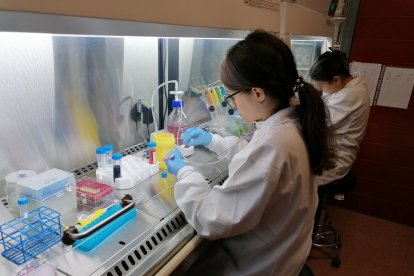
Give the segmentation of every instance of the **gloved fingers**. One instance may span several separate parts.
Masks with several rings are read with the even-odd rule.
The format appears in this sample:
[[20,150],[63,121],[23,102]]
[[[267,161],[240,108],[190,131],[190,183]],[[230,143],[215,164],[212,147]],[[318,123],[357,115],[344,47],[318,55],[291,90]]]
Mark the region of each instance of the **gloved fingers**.
[[186,165],[187,164],[183,161],[181,151],[180,153],[179,149],[174,149],[176,150],[173,150],[169,153],[170,157],[166,162],[167,167],[168,171],[169,172],[175,175],[177,175],[181,168],[185,167]]
[[176,175],[177,173],[174,166],[174,160],[172,159],[170,159],[166,161],[167,169],[169,173]]
[[164,161],[173,160],[178,157],[178,158],[183,159],[183,156],[180,150],[178,149],[180,148],[174,148],[174,149],[167,153],[166,157],[164,159],[166,160]]
[[188,128],[182,135],[182,137],[181,135],[184,144],[187,145],[189,144],[194,137],[194,135],[197,131],[197,128]]
[[199,145],[196,140],[193,139],[195,138],[191,138],[186,141],[183,141],[183,144],[186,146],[195,146]]
[[198,145],[206,146],[211,142],[212,136],[211,134],[204,130],[200,128],[189,128],[183,135],[183,141],[184,145],[189,146],[200,146]]
[[167,162],[169,160],[174,158],[175,153],[175,149],[174,149],[170,151],[165,155],[165,157],[163,159],[163,161]]
[[178,149],[180,148],[175,148],[174,151],[175,155],[174,158],[176,157],[180,157],[178,158],[183,159],[183,156],[180,150]]
[[166,162],[167,168],[169,168],[173,166],[174,160],[175,159],[168,159]]

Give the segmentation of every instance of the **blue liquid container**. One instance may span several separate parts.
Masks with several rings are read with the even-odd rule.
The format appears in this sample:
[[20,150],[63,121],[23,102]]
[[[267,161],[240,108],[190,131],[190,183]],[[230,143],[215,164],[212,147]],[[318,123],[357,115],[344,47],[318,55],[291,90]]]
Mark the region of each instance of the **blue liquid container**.
[[121,166],[122,154],[118,153],[116,153],[112,155],[112,159],[113,173],[113,180],[115,183],[115,179],[121,177]]

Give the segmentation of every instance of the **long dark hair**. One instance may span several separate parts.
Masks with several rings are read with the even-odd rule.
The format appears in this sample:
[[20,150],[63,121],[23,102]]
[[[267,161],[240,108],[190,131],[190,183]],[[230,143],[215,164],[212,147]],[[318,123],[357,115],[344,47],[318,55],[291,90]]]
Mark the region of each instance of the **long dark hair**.
[[[294,95],[293,90],[299,77],[293,55],[289,48],[284,42],[273,35],[262,30],[256,30],[251,33],[244,39],[229,49],[226,56],[223,60],[220,67],[220,77],[224,85],[233,90],[243,90],[255,87],[262,88],[269,96],[278,100],[279,105],[278,110],[286,108],[290,106],[290,100]],[[333,152],[332,132],[327,123],[327,114],[325,106],[316,89],[308,83],[302,81],[303,85],[297,90],[301,103],[294,108],[300,119],[304,138],[310,157],[310,163],[313,174],[321,174],[324,169],[331,168],[332,164]]]
[[316,62],[312,66],[310,70],[310,76],[312,80],[321,81],[326,81],[331,82],[335,76],[346,77],[350,76],[349,66],[347,58],[345,53],[338,50],[331,50],[333,51],[328,51],[319,56]]

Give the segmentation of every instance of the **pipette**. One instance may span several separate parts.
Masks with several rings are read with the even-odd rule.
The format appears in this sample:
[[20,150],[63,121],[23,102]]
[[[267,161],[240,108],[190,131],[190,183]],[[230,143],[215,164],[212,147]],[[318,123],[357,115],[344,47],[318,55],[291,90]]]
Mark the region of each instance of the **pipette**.
[[175,155],[175,152],[173,152],[167,155],[167,156],[163,158],[163,161],[166,162],[171,159],[174,159]]

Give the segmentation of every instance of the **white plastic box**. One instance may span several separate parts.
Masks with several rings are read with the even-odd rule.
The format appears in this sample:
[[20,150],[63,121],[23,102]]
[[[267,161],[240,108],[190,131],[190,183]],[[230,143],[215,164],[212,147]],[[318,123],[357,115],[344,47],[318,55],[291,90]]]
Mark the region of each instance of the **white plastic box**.
[[33,210],[41,206],[46,206],[62,214],[67,212],[76,207],[77,202],[76,197],[76,184],[74,174],[69,172],[54,168],[18,182],[16,185],[17,187],[17,193],[20,197],[24,197],[28,198],[29,211]]

